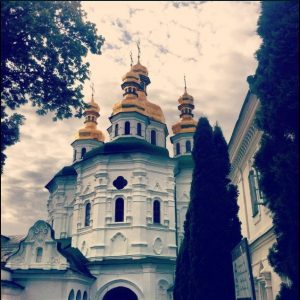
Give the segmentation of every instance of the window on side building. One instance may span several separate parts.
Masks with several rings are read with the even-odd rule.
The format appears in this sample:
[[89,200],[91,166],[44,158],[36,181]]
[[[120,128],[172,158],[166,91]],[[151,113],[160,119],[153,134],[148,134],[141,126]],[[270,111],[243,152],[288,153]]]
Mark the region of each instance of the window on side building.
[[256,170],[253,168],[252,168],[249,173],[248,178],[249,184],[250,194],[252,209],[252,215],[253,217],[257,215],[259,211],[258,206],[258,202],[260,198],[260,193],[258,183],[258,178]]

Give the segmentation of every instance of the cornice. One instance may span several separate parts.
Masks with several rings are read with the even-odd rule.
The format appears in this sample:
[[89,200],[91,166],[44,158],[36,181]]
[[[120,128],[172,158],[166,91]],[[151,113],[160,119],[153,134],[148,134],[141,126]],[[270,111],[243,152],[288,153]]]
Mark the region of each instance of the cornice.
[[255,115],[259,108],[259,102],[255,95],[250,94],[246,99],[241,111],[238,121],[237,121],[231,138],[229,144],[229,153],[231,164],[231,171],[230,176],[231,178],[235,177],[236,170],[240,167],[241,163],[245,160],[245,156],[249,153],[249,150],[252,144],[256,137],[261,135],[261,132],[257,128],[255,124]]

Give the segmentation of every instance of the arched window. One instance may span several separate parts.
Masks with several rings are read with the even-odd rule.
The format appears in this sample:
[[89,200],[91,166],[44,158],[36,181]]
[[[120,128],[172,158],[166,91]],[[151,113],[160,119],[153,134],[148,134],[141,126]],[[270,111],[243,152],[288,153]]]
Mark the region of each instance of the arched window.
[[91,204],[89,203],[87,203],[85,207],[85,226],[90,226],[90,222],[91,208]]
[[87,294],[86,290],[83,294],[83,296],[82,300],[88,300]]
[[116,124],[115,127],[115,136],[118,136],[119,124]]
[[180,153],[180,143],[177,143],[176,146],[176,155],[179,155]]
[[37,248],[36,249],[36,262],[39,263],[42,261],[43,252],[43,248],[39,247]]
[[69,300],[74,300],[74,296],[75,298],[74,294],[74,290],[72,289],[69,294],[68,299]]
[[188,139],[188,141],[186,141],[186,153],[192,152],[191,151],[191,143]]
[[83,157],[86,152],[86,148],[82,148],[81,151],[81,158],[83,158]]
[[125,135],[131,134],[130,133],[130,123],[131,122],[127,121],[125,123],[125,133],[124,131]]
[[156,131],[155,130],[151,130],[151,144],[156,145]]
[[157,200],[156,199],[153,203],[153,223],[161,224],[160,223],[160,202]]
[[81,300],[81,292],[82,291],[78,290],[76,296],[76,300]]
[[142,129],[141,123],[137,123],[137,135],[141,136],[142,134],[141,135]]
[[116,198],[115,207],[115,222],[123,222],[124,220],[124,200],[122,198],[118,198],[117,200]]

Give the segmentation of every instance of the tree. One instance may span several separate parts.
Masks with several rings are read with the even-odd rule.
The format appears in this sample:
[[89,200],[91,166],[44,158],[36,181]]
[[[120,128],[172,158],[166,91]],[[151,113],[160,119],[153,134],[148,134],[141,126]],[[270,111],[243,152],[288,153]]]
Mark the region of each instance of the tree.
[[271,265],[279,275],[290,280],[291,284],[283,283],[277,299],[299,299],[299,243],[298,239],[299,233],[299,168],[299,123],[299,57],[299,1],[281,1],[279,2],[262,2],[262,10],[258,25],[258,33],[262,39],[262,45],[256,54],[258,62],[258,66],[255,75],[247,77],[251,91],[258,96],[261,106],[257,119],[257,127],[263,131],[261,146],[255,157],[255,165],[260,173],[260,186],[266,198],[266,204],[272,213],[274,229],[276,236],[276,241],[271,249],[268,257]]
[[184,223],[184,238],[180,246],[178,256],[177,255],[176,267],[174,287],[173,296],[174,300],[189,300],[188,296],[188,292],[186,292],[190,290],[190,272],[189,249],[189,244],[190,236],[189,232],[190,216],[190,211],[189,208],[186,214],[186,219]]
[[1,1],[1,71],[2,75],[1,94],[1,120],[2,124],[1,137],[1,174],[3,171],[3,167],[6,157],[4,153],[5,149],[19,140],[19,126],[24,122],[24,117],[20,114],[12,112],[28,102],[37,108],[36,112],[41,116],[51,111],[55,113],[54,120],[75,116],[80,117],[85,106],[82,93],[83,83],[88,77],[89,62],[82,62],[89,50],[94,54],[99,54],[105,38],[98,34],[94,23],[86,21],[86,14],[82,9],[79,1]]
[[[228,178],[230,167],[227,145],[220,128],[217,124],[213,130],[206,118],[200,118],[197,127],[194,137],[194,146],[192,154],[195,163],[193,174],[190,197],[190,201],[185,224],[185,234],[181,250],[177,261],[174,294],[174,300],[187,299],[191,300],[202,299],[234,299],[234,286],[231,251],[237,243],[241,240],[240,223],[238,219],[237,190],[230,182]],[[186,273],[180,273],[182,269],[187,269]],[[187,277],[190,282],[186,284]],[[188,258],[183,254],[188,253]]]

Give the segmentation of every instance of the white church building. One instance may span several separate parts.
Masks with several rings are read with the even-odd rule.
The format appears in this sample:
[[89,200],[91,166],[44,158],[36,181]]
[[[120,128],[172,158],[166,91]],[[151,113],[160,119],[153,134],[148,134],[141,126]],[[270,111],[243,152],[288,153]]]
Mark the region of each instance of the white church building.
[[96,127],[100,109],[93,96],[84,114],[84,127],[78,131],[77,136],[72,145],[74,153],[72,164],[61,169],[46,185],[49,193],[47,222],[39,220],[30,228],[26,237],[14,236],[9,237],[1,236],[2,252],[1,278],[2,294],[1,299],[40,300],[110,300],[114,299],[133,300],[164,300],[171,299],[177,249],[183,237],[183,224],[188,204],[193,165],[191,154],[193,138],[197,122],[193,119],[194,99],[185,91],[179,99],[180,120],[172,126],[173,134],[171,141],[174,147],[174,157],[170,156],[166,146],[168,131],[162,109],[147,99],[147,88],[150,83],[147,69],[138,61],[122,79],[123,99],[114,105],[110,118],[111,126],[107,129],[111,140],[105,143],[103,132]]

